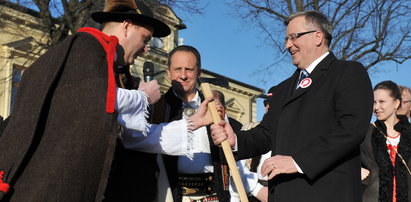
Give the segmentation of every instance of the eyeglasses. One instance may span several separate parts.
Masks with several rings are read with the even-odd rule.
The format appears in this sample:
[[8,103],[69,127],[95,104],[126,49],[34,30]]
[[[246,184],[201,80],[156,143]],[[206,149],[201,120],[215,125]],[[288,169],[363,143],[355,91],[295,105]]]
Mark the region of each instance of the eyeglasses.
[[289,39],[290,40],[293,42],[298,38],[306,34],[312,33],[317,31],[318,30],[314,30],[310,31],[297,33],[293,33],[288,36],[285,37],[284,43],[287,43]]

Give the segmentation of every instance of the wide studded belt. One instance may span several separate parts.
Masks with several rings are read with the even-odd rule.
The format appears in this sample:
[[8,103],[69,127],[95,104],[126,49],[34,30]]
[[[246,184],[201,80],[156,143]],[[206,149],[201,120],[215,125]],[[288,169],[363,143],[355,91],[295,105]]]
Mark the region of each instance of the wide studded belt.
[[213,178],[213,174],[211,173],[206,173],[202,174],[179,174],[178,179],[178,184],[182,189],[182,194],[186,196],[187,195],[208,195],[213,193],[212,184]]

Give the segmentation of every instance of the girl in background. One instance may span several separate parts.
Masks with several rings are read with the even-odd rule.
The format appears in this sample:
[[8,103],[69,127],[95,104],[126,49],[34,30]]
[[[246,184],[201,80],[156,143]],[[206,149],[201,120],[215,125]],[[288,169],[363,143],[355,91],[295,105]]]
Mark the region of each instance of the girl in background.
[[363,176],[363,182],[366,186],[363,195],[363,202],[389,201],[396,202],[411,201],[411,173],[410,169],[411,143],[411,134],[410,125],[405,116],[397,116],[396,113],[401,104],[401,94],[397,84],[391,81],[385,81],[378,84],[374,87],[374,114],[377,120],[372,125],[364,141],[361,146],[361,154],[362,164],[364,168],[369,170],[369,174],[367,177]]

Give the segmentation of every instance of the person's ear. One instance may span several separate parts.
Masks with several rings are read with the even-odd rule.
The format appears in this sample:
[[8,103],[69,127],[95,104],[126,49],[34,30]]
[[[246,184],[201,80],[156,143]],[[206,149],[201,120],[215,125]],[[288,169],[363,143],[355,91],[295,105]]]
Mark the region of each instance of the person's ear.
[[166,70],[168,76],[168,78],[171,82],[171,75],[170,68],[169,68],[167,69]]
[[394,102],[394,106],[395,110],[398,110],[401,102],[399,99],[396,99]]
[[197,66],[198,72],[197,78],[199,78],[201,75],[201,71],[202,73],[201,68],[198,68]]
[[316,31],[315,36],[315,44],[316,46],[320,46],[321,44],[325,43],[325,35],[324,33],[320,31]]
[[128,31],[130,29],[131,29],[133,24],[132,24],[131,20],[127,19],[123,21],[122,24],[123,29],[124,37],[127,37]]

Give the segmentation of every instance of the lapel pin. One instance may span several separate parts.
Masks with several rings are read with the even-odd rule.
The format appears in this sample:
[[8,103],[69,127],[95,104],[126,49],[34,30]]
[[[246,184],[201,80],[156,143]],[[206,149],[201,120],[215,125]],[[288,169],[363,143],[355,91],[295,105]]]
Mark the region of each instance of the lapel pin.
[[307,78],[303,79],[300,83],[300,87],[302,88],[306,88],[310,86],[312,82],[311,78]]

